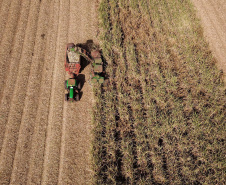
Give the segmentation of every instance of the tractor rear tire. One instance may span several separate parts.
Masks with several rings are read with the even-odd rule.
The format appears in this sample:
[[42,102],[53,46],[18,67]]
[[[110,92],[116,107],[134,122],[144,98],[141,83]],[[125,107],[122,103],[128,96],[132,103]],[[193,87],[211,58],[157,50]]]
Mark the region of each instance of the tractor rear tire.
[[79,82],[77,87],[79,91],[80,89],[81,91],[81,83]]
[[76,101],[79,101],[80,97],[79,98],[79,93],[76,93]]
[[65,94],[65,101],[68,101],[68,94]]
[[67,80],[65,80],[64,87],[65,85],[65,89],[67,89]]

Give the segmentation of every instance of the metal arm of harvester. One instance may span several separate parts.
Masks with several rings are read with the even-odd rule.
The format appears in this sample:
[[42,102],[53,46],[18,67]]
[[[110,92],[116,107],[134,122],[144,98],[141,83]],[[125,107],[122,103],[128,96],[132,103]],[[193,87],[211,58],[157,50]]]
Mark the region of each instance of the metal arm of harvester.
[[81,56],[82,56],[88,61],[92,63],[93,61],[93,60],[91,56],[86,50],[82,48],[77,46],[77,50]]

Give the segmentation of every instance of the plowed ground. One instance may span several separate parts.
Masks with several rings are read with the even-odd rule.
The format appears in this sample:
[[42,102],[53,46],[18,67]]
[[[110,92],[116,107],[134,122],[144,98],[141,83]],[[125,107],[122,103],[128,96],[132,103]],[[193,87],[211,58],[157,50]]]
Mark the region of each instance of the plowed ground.
[[62,1],[54,0],[22,0],[15,1],[9,0],[0,0],[0,39],[1,43],[0,52],[0,152],[0,184],[89,184],[92,177],[90,154],[91,146],[91,112],[93,96],[91,86],[87,83],[90,69],[87,65],[82,72],[81,78],[84,82],[81,100],[74,103],[64,102],[64,80],[68,77],[64,70],[65,48],[67,43],[84,43],[88,40],[92,40],[96,42],[97,29],[96,2],[87,0],[82,1],[74,0],[66,0]]

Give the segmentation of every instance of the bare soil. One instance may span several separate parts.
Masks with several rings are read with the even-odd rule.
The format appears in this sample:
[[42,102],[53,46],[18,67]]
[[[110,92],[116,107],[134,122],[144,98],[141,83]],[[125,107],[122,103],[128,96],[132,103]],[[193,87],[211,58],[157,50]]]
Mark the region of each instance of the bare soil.
[[225,0],[192,0],[192,1],[195,6],[197,10],[197,14],[201,20],[201,22],[204,28],[204,33],[206,37],[212,51],[218,62],[217,64],[219,68],[223,70],[224,72],[224,78],[226,81],[226,27],[226,4]]
[[0,20],[1,45],[0,54],[0,121],[0,184],[90,184],[92,178],[91,159],[91,112],[93,101],[92,87],[88,84],[89,70],[89,66],[85,67],[80,77],[84,83],[82,91],[81,101],[73,103],[64,102],[64,80],[68,77],[64,69],[65,48],[67,43],[71,42],[76,43],[84,43],[88,40],[92,40],[95,44],[97,41],[97,20],[96,1],[83,0],[85,1],[71,0],[62,1],[54,0],[31,1],[27,0],[14,2],[2,0],[0,4],[1,13]]

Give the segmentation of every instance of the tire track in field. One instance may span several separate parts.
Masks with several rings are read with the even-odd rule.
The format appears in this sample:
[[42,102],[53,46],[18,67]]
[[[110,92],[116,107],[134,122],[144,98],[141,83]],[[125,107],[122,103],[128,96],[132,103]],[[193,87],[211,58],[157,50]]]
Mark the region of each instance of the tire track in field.
[[[92,93],[92,87],[88,83],[88,78],[90,74],[90,64],[81,72],[85,77],[86,82],[85,83],[82,90],[83,94],[80,101],[71,103],[66,101],[64,104],[64,116],[62,128],[62,137],[60,165],[59,178],[58,183],[63,185],[64,184],[73,184],[77,183],[82,184],[87,184],[91,183],[92,176],[93,174],[91,166],[91,138],[92,140],[91,131],[91,115],[93,94]],[[96,16],[95,11],[95,2],[83,1],[82,5],[80,1],[75,0],[71,1],[70,12],[70,17],[69,32],[68,43],[72,42],[76,44],[79,43],[84,43],[88,40],[92,40],[96,43],[97,39],[95,38],[96,34],[95,20]],[[68,75],[66,75],[65,79],[68,79]]]
[[45,144],[46,138],[46,131],[48,123],[48,118],[50,103],[52,84],[52,78],[55,64],[56,64],[55,60],[57,40],[58,29],[59,15],[60,10],[59,9],[59,1],[55,0],[53,6],[53,12],[51,15],[51,19],[49,24],[50,26],[47,37],[47,45],[45,55],[45,61],[44,68],[42,76],[41,84],[40,93],[36,118],[35,122],[34,131],[32,138],[32,145],[30,154],[28,171],[27,184],[41,184],[41,180],[43,168],[44,157],[44,153],[46,142]]
[[18,71],[23,45],[27,23],[27,19],[29,12],[30,4],[30,0],[26,0],[22,5],[20,17],[18,21],[19,23],[17,28],[18,30],[15,36],[15,42],[12,49],[12,54],[10,60],[9,72],[7,76],[6,82],[4,86],[4,89],[0,106],[0,131],[1,129],[0,136],[0,152],[1,150],[2,144],[5,131],[5,128],[8,117],[9,112],[13,93],[16,79],[17,77]]
[[42,76],[43,68],[45,61],[46,63],[45,57],[46,51],[45,53],[47,43],[44,35],[47,35],[47,31],[49,22],[49,18],[52,10],[53,9],[49,10],[49,7],[54,7],[51,4],[51,0],[43,0],[41,4],[37,29],[34,51],[34,56],[31,63],[31,67],[30,74],[28,82],[28,86],[26,94],[26,97],[24,105],[24,109],[21,121],[19,133],[16,150],[14,160],[12,173],[11,177],[10,184],[26,184],[26,179],[28,168],[28,161],[30,154],[31,145],[31,141],[33,133],[35,121],[38,105],[40,93],[40,89],[41,85],[40,83]]
[[64,67],[65,51],[65,47],[67,42],[69,17],[68,15],[70,2],[69,1],[60,2],[60,9],[58,33],[57,41],[56,56],[54,69],[53,74],[52,89],[51,94],[49,114],[48,121],[47,134],[45,151],[44,158],[44,162],[42,178],[42,184],[57,184],[58,177],[59,171],[60,156],[61,136],[62,125],[63,115],[64,91],[64,77],[65,71]]
[[2,36],[4,34],[2,34],[4,31],[8,16],[8,12],[11,4],[11,0],[3,0],[2,3],[0,11],[0,42],[1,44]]
[[30,72],[32,53],[34,48],[35,34],[36,33],[39,9],[40,1],[32,1],[29,13],[28,22],[28,26],[26,32],[21,60],[18,72],[18,77],[15,84],[16,84],[12,100],[8,119],[2,148],[0,158],[0,184],[8,184],[9,182],[12,169],[14,155],[15,153],[18,136],[19,128],[23,111],[24,102],[26,94],[27,87],[27,83]]
[[[226,31],[226,25],[225,21],[226,17],[226,5],[224,1],[225,0],[218,0],[213,2],[212,0],[202,1],[204,0],[198,1],[193,0],[193,4],[197,7],[198,14],[201,19],[201,23],[202,23],[204,28],[204,32],[210,44],[210,47],[213,51],[213,53],[218,60],[218,66],[221,70],[222,68],[225,74],[226,72],[226,59],[225,55],[226,51],[226,34],[225,29]],[[224,75],[224,79],[226,80],[226,75]]]
[[2,1],[4,0],[0,0],[0,9],[1,11]]
[[[18,20],[20,16],[21,4],[22,4],[21,1],[15,1],[15,2],[11,4],[8,15],[8,19],[5,26],[4,32],[0,33],[1,34],[2,34],[0,49],[0,87],[4,87],[4,84],[6,76],[9,70],[8,69],[10,64],[9,59],[11,56],[11,52],[14,42],[15,33],[17,30]],[[3,88],[0,88],[0,102],[2,97]]]
[[[21,4],[21,11],[16,8],[18,4],[13,4],[9,1],[3,1],[1,8],[6,7],[7,3],[11,3],[10,10],[14,12],[18,11],[17,18],[18,25],[12,24],[8,24],[9,34],[13,35],[11,31],[15,31],[15,38],[10,38],[6,33],[3,45],[7,44],[7,39],[11,39],[15,41],[12,46],[11,56],[9,56],[9,67],[4,86],[0,108],[0,145],[1,149],[0,162],[0,184],[55,184],[58,182],[61,184],[71,184],[82,183],[86,184],[91,181],[92,176],[90,155],[91,145],[91,119],[92,97],[92,89],[86,82],[83,88],[83,95],[81,101],[69,105],[64,103],[64,87],[65,71],[64,66],[65,50],[66,42],[83,43],[92,38],[96,44],[94,17],[96,11],[94,2],[71,0],[64,2],[55,1],[51,6],[54,12],[46,16],[41,12],[49,8],[47,3],[51,0],[33,1],[17,1]],[[83,72],[87,81],[89,76],[90,66],[87,66]],[[10,14],[5,14],[4,20],[10,20]],[[48,16],[51,16],[48,25],[48,29],[44,26],[47,24]],[[42,42],[39,38],[43,33],[48,36],[43,36]],[[1,25],[6,31],[7,26]],[[69,25],[69,17],[71,17]]]

